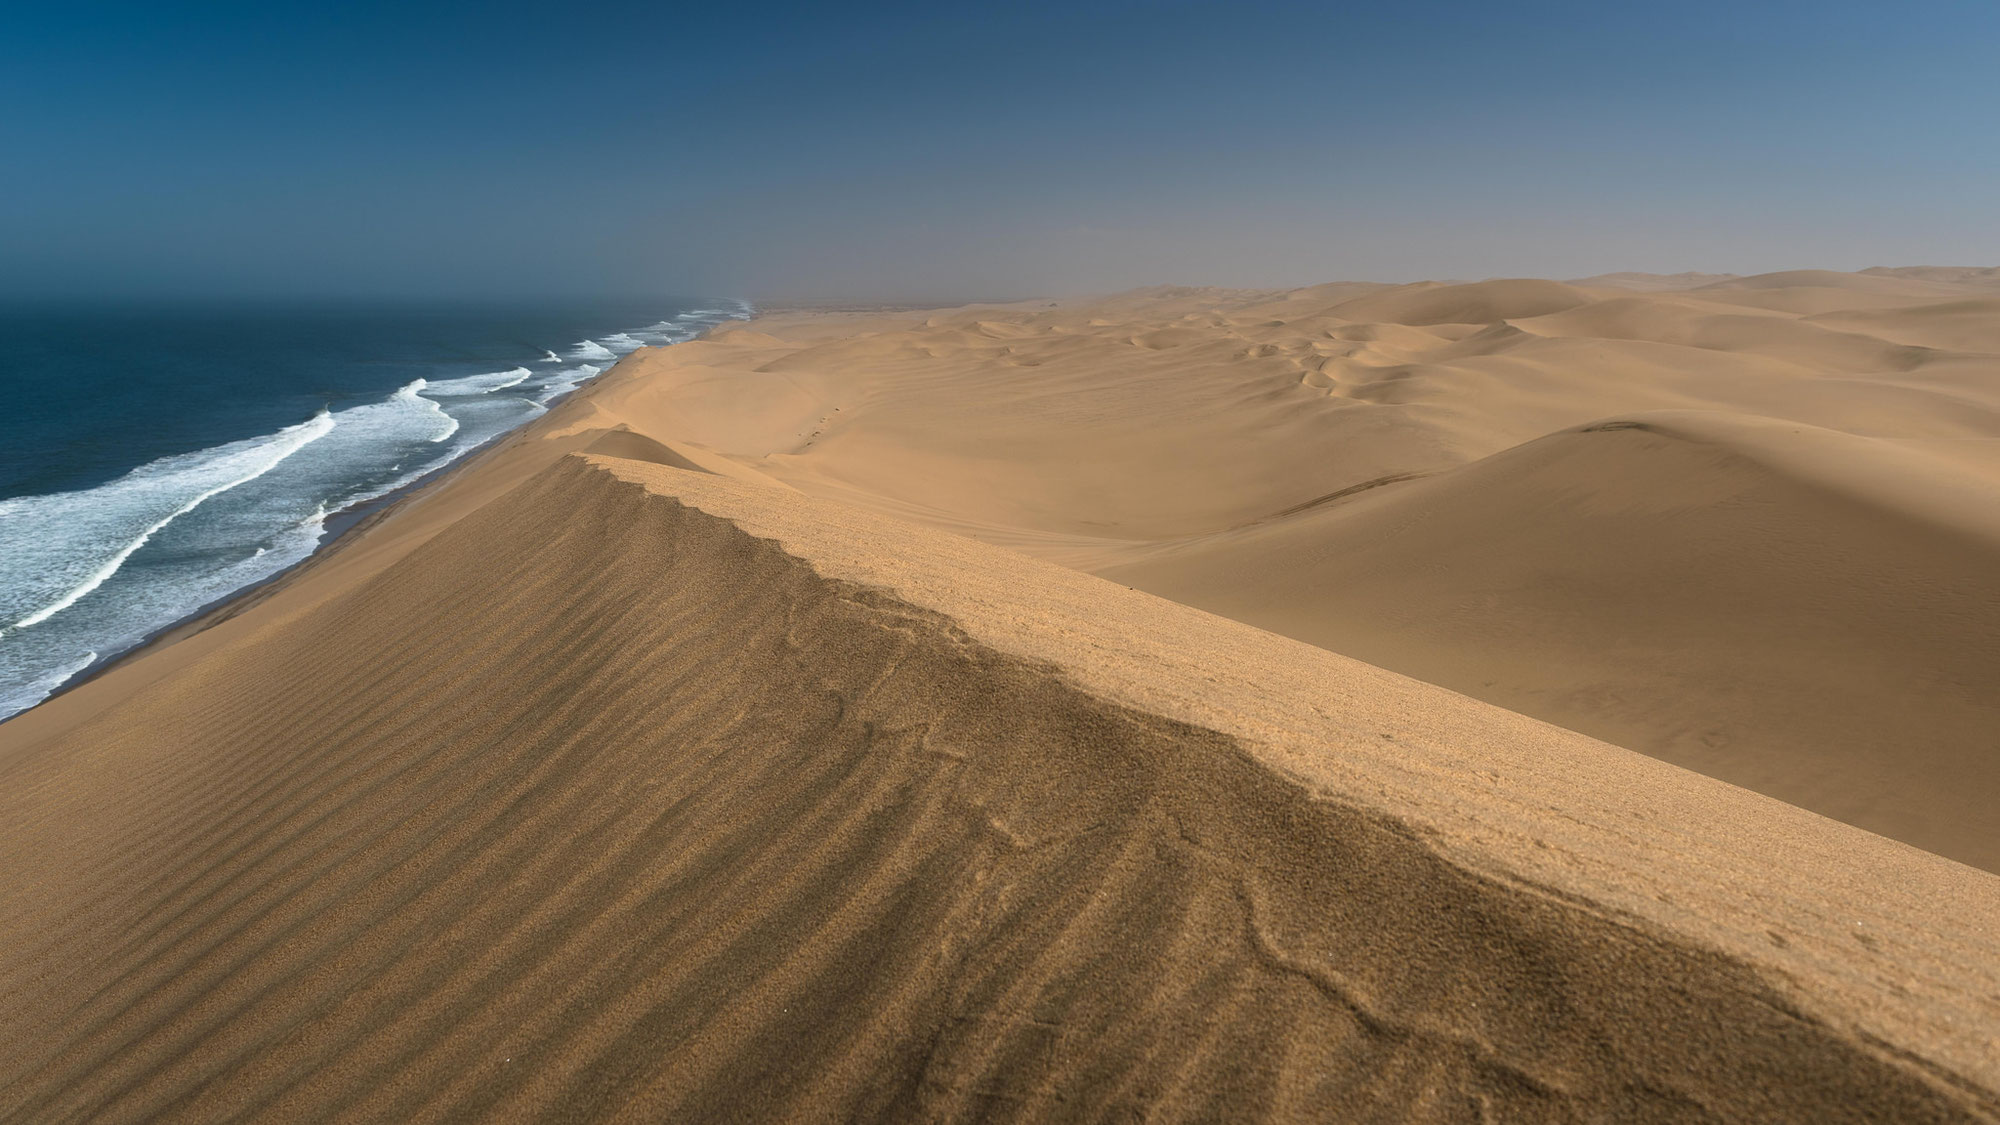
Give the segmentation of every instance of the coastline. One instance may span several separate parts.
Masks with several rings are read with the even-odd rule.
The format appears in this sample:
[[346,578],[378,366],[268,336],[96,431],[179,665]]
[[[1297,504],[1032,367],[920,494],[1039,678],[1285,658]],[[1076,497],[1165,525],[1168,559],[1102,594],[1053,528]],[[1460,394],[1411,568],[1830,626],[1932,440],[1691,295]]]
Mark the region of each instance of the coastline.
[[[28,709],[0,719],[0,727],[118,668],[201,633],[250,609],[302,576],[310,568],[346,547],[406,502],[455,473],[466,471],[500,446],[548,417],[546,412],[399,487],[328,514],[323,520],[324,533],[311,552],[286,568],[221,597],[148,634],[130,646],[81,669]],[[610,373],[622,358],[545,404],[550,412]],[[684,343],[699,340],[719,327],[744,321],[732,318],[707,327]],[[753,318],[757,310],[745,304]]]
[[545,414],[372,513],[276,583],[6,723],[0,745],[0,869],[36,873],[11,885],[0,935],[24,951],[0,981],[31,1000],[0,1033],[12,1049],[0,1111],[195,1119],[223,1104],[360,1106],[378,1119],[668,1107],[688,1116],[922,1109],[1199,1113],[1212,1089],[1286,1119],[1450,1097],[1524,1116],[1670,1117],[1694,1104],[1728,1117],[1977,1120],[2000,1114],[1990,995],[2000,994],[2000,878],[1750,792],[1381,668],[915,520],[848,502],[808,471],[805,452],[881,400],[825,381],[831,363],[933,370],[922,345],[953,338],[1007,357],[1027,339],[990,307],[926,315],[768,315],[623,359]]
[[[178,620],[142,638],[139,642],[78,672],[29,709],[0,720],[0,726],[33,712],[37,708],[122,666],[201,633],[252,608],[304,574],[310,568],[348,546],[421,491],[472,465],[514,435],[512,430],[394,490],[329,514],[322,523],[326,530],[312,552],[289,567],[201,607]],[[523,425],[523,429],[540,421],[539,417]]]

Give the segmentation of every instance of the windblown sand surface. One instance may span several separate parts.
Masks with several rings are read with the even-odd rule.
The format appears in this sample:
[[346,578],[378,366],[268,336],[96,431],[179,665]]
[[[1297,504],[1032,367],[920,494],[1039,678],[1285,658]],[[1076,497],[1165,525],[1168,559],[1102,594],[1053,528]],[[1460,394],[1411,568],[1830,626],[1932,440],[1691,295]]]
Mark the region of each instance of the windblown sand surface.
[[625,362],[605,379],[235,614],[0,726],[0,1116],[19,1121],[649,1119],[2000,1120],[2000,878],[1862,828],[1995,868],[2000,618],[2000,288],[1975,273],[1782,274],[1645,290],[1532,281],[1254,293],[1184,290],[924,313],[783,315]]

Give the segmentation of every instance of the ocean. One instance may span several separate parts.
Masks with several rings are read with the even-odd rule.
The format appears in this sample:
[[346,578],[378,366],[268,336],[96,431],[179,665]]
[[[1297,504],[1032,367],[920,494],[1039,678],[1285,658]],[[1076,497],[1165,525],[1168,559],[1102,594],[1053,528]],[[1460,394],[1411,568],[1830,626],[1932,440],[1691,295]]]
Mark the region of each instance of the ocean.
[[325,539],[327,517],[387,495],[545,412],[551,403],[638,347],[684,341],[722,321],[748,317],[750,306],[730,299],[664,299],[531,304],[18,304],[0,310],[0,537],[0,719],[28,708],[72,679],[171,624],[302,561]]

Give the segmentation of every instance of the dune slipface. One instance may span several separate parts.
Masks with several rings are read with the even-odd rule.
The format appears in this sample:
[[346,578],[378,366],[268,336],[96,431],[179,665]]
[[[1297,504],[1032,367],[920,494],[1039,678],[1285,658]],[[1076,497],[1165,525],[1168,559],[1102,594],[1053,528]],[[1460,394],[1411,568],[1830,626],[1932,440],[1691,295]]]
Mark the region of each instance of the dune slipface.
[[649,462],[572,454],[335,597],[268,621],[5,763],[6,1115],[13,1120],[756,1118],[1190,1118],[1979,1120],[1993,1117],[1997,890],[1993,878],[1708,780],[1299,644],[1013,554],[761,486]]

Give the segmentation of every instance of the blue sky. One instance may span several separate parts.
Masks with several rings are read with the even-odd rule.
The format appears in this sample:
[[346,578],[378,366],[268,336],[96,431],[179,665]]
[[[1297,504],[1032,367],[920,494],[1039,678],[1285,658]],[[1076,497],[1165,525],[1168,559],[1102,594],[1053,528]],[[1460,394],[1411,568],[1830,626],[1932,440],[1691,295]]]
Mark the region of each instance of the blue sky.
[[695,292],[834,297],[969,297],[1082,291],[1156,282],[1283,285],[1333,279],[1576,275],[1615,269],[1733,270],[2000,261],[2000,3],[1845,3],[1142,3],[1085,1],[997,5],[875,4],[8,4],[0,17],[0,291],[19,293],[485,294]]

